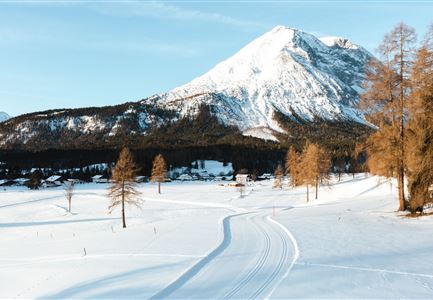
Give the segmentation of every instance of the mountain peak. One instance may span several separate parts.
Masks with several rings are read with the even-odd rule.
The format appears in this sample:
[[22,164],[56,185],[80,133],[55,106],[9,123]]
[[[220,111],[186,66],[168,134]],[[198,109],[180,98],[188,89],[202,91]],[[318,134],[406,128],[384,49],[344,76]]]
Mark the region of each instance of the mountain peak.
[[269,31],[267,32],[270,33],[274,33],[283,31],[288,32],[300,32],[300,30],[295,28],[290,27],[282,25],[277,25]]
[[274,117],[276,111],[288,116],[299,116],[306,120],[313,120],[317,118],[331,120],[336,119],[363,122],[363,117],[356,109],[362,82],[364,78],[364,67],[372,57],[368,52],[343,38],[326,38],[322,40],[313,35],[300,30],[280,25],[252,41],[231,57],[220,63],[203,75],[182,86],[160,96],[156,102],[161,107],[175,107],[185,116],[197,111],[196,106],[204,103],[218,105],[220,120],[230,125],[235,125],[245,132],[249,132],[253,128],[269,128],[276,131],[283,131]]

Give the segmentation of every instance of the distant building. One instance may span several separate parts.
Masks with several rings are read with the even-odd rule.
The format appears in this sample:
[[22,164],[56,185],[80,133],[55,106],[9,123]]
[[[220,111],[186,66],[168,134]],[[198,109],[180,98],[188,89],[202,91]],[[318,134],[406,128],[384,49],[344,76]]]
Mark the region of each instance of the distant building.
[[208,180],[210,179],[210,175],[205,171],[204,172],[200,172],[198,175],[201,180]]
[[14,185],[15,181],[14,183],[14,180],[8,179],[3,179],[1,180],[0,181],[0,186],[10,186]]
[[67,181],[74,184],[80,184],[85,183],[85,181],[78,179],[68,179],[65,181]]
[[240,184],[246,185],[249,180],[249,178],[248,174],[237,174],[236,177],[236,181],[239,185]]
[[63,176],[58,175],[54,175],[49,177],[43,181],[42,186],[46,188],[51,187],[56,187],[61,186],[64,181],[62,177]]
[[19,186],[25,186],[30,180],[27,178],[19,178],[12,180],[14,181],[14,185]]
[[231,181],[231,180],[233,176],[217,176],[213,179],[216,181]]
[[136,176],[135,178],[135,182],[138,183],[142,183],[148,181],[148,178],[145,176]]
[[183,181],[189,181],[193,180],[193,177],[191,175],[187,174],[182,174],[176,179]]
[[265,173],[257,177],[259,180],[265,180],[273,178],[273,175],[269,173]]
[[95,183],[108,183],[108,181],[109,181],[107,177],[103,175],[96,175],[92,177],[92,182]]

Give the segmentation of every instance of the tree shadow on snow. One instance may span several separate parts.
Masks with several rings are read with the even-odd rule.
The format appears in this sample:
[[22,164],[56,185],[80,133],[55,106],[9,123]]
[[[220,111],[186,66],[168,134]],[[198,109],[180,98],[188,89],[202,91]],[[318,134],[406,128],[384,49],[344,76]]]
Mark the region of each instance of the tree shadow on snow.
[[[43,296],[36,299],[64,299],[69,298],[92,299],[104,299],[121,298],[125,299],[130,298],[148,298],[153,293],[162,287],[160,286],[152,285],[146,282],[146,278],[155,278],[157,273],[163,271],[168,271],[177,265],[185,264],[185,260],[180,262],[172,263],[168,263],[156,266],[140,268],[126,272],[119,273],[107,276],[94,280],[88,280],[74,285],[57,293]],[[141,281],[136,279],[141,277]]]

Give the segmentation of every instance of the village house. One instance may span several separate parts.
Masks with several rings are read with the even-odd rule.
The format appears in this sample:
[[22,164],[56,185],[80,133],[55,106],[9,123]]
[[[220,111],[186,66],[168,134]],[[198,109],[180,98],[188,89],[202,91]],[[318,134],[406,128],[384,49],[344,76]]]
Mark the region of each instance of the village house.
[[189,181],[193,180],[193,177],[191,175],[187,174],[181,174],[177,179],[177,180],[184,181]]
[[14,185],[14,180],[8,179],[1,179],[0,182],[0,186],[10,186]]
[[67,179],[66,181],[71,183],[74,184],[81,184],[85,183],[85,181],[78,179],[72,178]]
[[148,177],[146,176],[137,176],[135,177],[135,181],[136,183],[140,183],[147,182],[148,181]]
[[249,180],[249,178],[248,174],[237,174],[236,177],[236,183],[239,184],[246,185]]
[[109,181],[107,177],[103,175],[96,175],[92,177],[92,182],[95,183],[108,183],[108,181]]
[[257,177],[257,179],[262,180],[268,180],[273,178],[273,175],[269,173],[265,173]]
[[14,179],[14,185],[19,186],[25,186],[30,180],[27,178],[16,178],[18,179]]
[[59,175],[53,175],[45,179],[42,183],[42,185],[44,188],[55,187],[61,186],[64,181],[63,177]]

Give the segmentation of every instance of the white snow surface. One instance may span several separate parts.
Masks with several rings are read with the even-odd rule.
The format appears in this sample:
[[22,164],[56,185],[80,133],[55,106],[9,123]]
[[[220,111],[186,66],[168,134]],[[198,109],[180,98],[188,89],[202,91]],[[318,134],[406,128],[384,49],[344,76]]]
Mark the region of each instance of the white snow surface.
[[433,269],[432,250],[433,218],[407,218],[395,212],[397,204],[395,183],[380,178],[358,174],[355,179],[348,175],[340,182],[334,179],[331,185],[319,189],[319,199],[305,203],[305,187],[273,190],[271,181],[256,182],[246,187],[245,196],[241,198],[237,189],[217,182],[175,182],[162,185],[162,194],[158,196],[156,184],[139,184],[144,203],[141,209],[127,207],[127,229],[122,229],[119,210],[108,216],[107,184],[78,184],[72,202],[72,213],[66,212],[67,203],[61,188],[32,191],[19,187],[0,189],[0,228],[2,243],[0,250],[0,298],[90,298],[94,299],[173,298],[431,298],[433,293]]
[[[156,102],[160,107],[180,110],[182,115],[194,115],[202,103],[213,105],[219,119],[227,124],[238,126],[243,132],[261,126],[277,131],[283,131],[274,119],[274,112],[278,111],[288,116],[297,115],[303,119],[308,120],[319,118],[330,120],[352,120],[363,123],[363,114],[356,109],[362,82],[364,78],[364,67],[373,56],[366,50],[343,38],[325,38],[319,39],[312,35],[302,31],[282,26],[278,26],[250,43],[233,56],[220,63],[208,72],[186,84],[158,97]],[[151,97],[150,103],[156,99]]]

